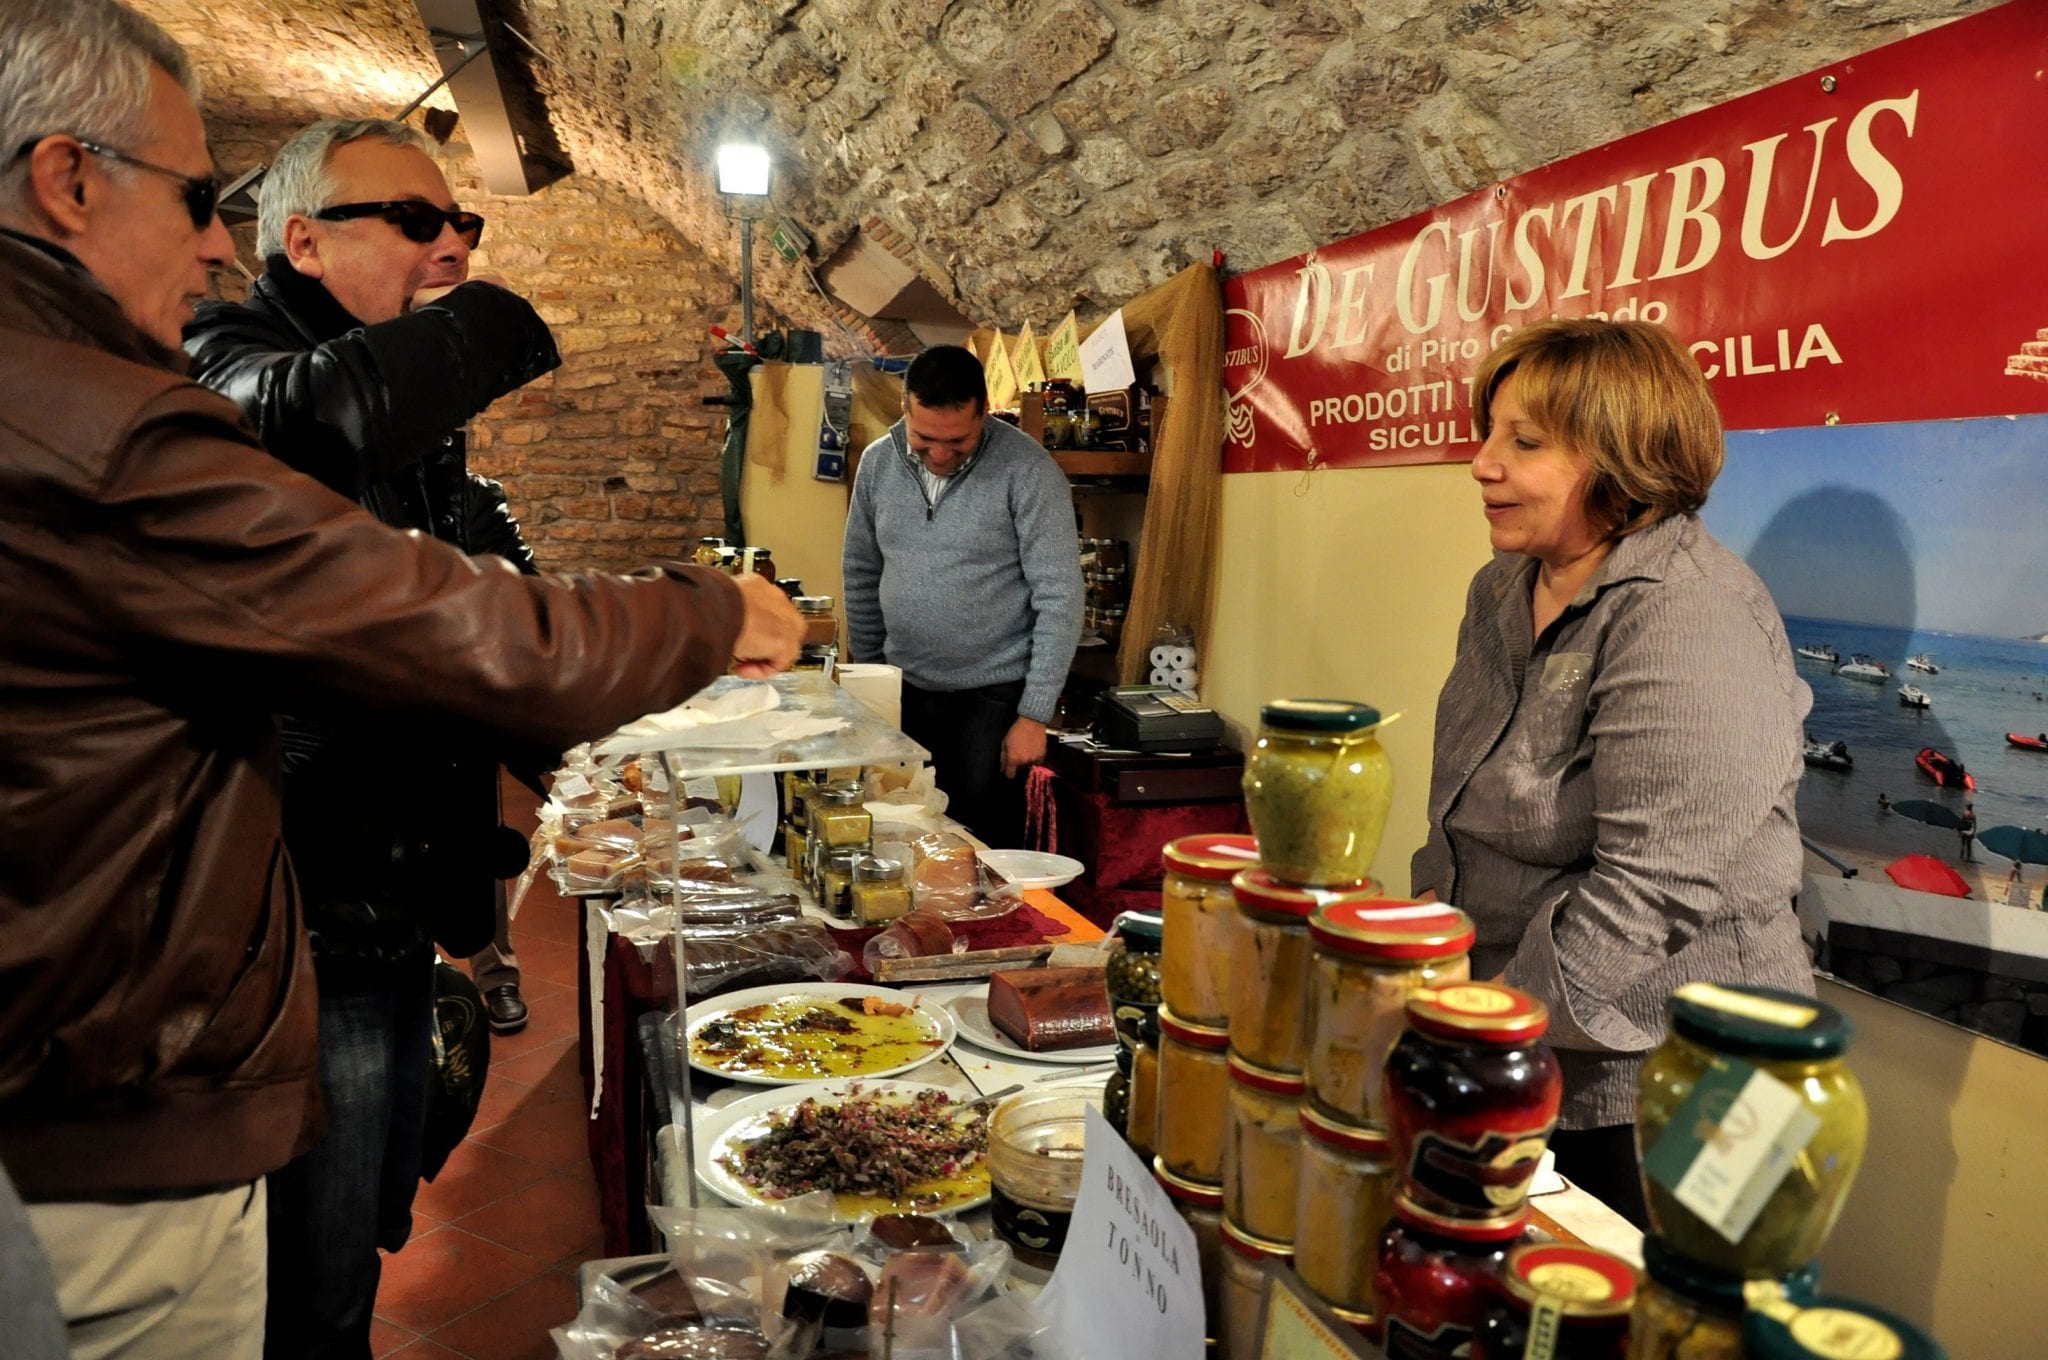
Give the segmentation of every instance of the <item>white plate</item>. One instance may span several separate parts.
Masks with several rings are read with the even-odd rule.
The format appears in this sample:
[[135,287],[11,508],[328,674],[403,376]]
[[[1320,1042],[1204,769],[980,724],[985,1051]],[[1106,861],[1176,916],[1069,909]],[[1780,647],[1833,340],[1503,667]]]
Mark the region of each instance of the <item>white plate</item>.
[[1018,889],[1055,888],[1069,883],[1084,873],[1086,866],[1078,860],[1063,856],[1021,849],[984,849],[978,852],[980,860]]
[[1022,1047],[994,1026],[988,1016],[985,996],[956,997],[947,1007],[957,1021],[959,1033],[974,1044],[1011,1061],[1034,1062],[1064,1065],[1081,1065],[1114,1061],[1117,1049],[1116,1042],[1070,1049],[1035,1051]]
[[[723,1108],[696,1115],[696,1171],[701,1183],[729,1202],[746,1208],[778,1202],[749,1188],[719,1161],[723,1154],[768,1132],[774,1114],[793,1109],[806,1098],[839,1098],[849,1094],[850,1088],[908,1097],[925,1090],[941,1091],[961,1103],[974,1099],[974,1093],[922,1083],[858,1079],[846,1081],[821,1082],[757,1093]],[[989,1202],[987,1193],[976,1198],[936,1209],[908,1210],[945,1217]]]
[[[910,1002],[937,1041],[922,1057],[871,1072],[834,1076],[832,1081],[886,1077],[910,1071],[945,1054],[958,1033],[952,1016],[944,1007],[916,995],[873,984],[813,982],[794,982],[768,985],[725,994],[690,1006],[686,1013],[686,1030],[692,1041],[701,1025],[740,1008],[800,998],[838,1000],[842,998],[872,996],[898,1003]],[[698,1061],[691,1051],[690,1066],[706,1074],[744,1083],[785,1087],[819,1082],[817,1077],[787,1078],[725,1071]]]

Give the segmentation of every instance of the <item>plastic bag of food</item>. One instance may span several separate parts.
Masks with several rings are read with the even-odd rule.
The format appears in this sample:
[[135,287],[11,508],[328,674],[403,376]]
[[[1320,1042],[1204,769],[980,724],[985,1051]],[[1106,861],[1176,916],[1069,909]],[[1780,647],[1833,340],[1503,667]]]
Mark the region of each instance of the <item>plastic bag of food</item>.
[[895,1360],[953,1360],[960,1355],[983,1356],[982,1350],[959,1348],[956,1327],[982,1303],[991,1287],[1009,1272],[1011,1251],[1005,1242],[992,1240],[972,1243],[961,1249],[913,1249],[889,1255],[877,1277],[869,1317],[870,1345],[875,1354],[887,1353]]
[[941,831],[920,836],[910,842],[911,859],[910,876],[914,907],[931,907],[948,914],[972,912],[983,893],[982,868],[974,846],[963,834]]
[[854,958],[840,948],[821,922],[805,919],[784,924],[729,933],[712,927],[679,933],[688,998],[693,1003],[729,991],[779,982],[840,980],[853,970]]

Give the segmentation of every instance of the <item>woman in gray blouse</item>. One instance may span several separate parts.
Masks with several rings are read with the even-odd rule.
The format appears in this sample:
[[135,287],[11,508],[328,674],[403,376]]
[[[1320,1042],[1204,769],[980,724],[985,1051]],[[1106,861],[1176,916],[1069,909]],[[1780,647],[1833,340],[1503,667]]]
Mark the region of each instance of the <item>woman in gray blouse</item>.
[[1427,843],[1412,861],[1413,888],[1461,906],[1478,924],[1472,975],[1499,978],[1545,1001],[1566,1084],[1555,1147],[1562,1172],[1641,1224],[1644,1219],[1632,1135],[1639,1065],[1664,1036],[1663,998],[1691,980],[1750,983],[1812,993],[1810,966],[1792,907],[1803,865],[1794,804],[1810,692],[1798,677],[1778,610],[1756,574],[1706,533],[1696,514],[1724,460],[1719,416],[1702,371],[1669,331],[1649,323],[1554,319],[1515,333],[1482,365],[1473,390],[1483,448],[1472,464],[1497,557],[1476,575],[1437,715]]

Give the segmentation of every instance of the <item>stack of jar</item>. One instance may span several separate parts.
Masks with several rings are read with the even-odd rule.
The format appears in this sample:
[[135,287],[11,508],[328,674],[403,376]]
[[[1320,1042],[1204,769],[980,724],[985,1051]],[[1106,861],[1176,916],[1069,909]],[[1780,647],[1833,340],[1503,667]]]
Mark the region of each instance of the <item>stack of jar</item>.
[[905,864],[898,861],[873,854],[873,821],[864,804],[864,783],[858,778],[830,779],[829,772],[791,771],[783,776],[783,840],[786,862],[820,906],[838,918],[861,925],[879,925],[908,913],[912,905]]
[[[1814,1306],[1815,1260],[1838,1217],[1863,1156],[1868,1121],[1861,1087],[1842,1059],[1854,1028],[1838,1010],[1811,997],[1756,987],[1692,983],[1666,998],[1669,1033],[1641,1070],[1636,1135],[1652,1232],[1643,1243],[1646,1276],[1634,1319],[1631,1358],[1663,1360],[1679,1355],[1726,1360],[1743,1354],[1751,1325],[1775,1335],[1769,1315]],[[1786,1131],[1776,1136],[1781,1151],[1747,1172],[1752,1177],[1776,1178],[1767,1192],[1762,1181],[1739,1188],[1719,1214],[1709,1201],[1676,1192],[1697,1164],[1712,1161],[1717,1149],[1701,1132],[1714,1127],[1739,1093],[1752,1110],[1775,1110]],[[1767,1337],[1751,1354],[1790,1354]]]
[[1120,1130],[1140,1157],[1151,1158],[1159,1083],[1162,919],[1158,915],[1128,911],[1115,917],[1111,933],[1122,942],[1122,950],[1110,956],[1105,972],[1105,983],[1117,1047],[1116,1068],[1104,1086],[1104,1118]]
[[1119,642],[1129,603],[1130,587],[1130,568],[1128,546],[1124,541],[1106,538],[1081,538],[1080,549],[1085,593],[1084,628],[1113,646]]

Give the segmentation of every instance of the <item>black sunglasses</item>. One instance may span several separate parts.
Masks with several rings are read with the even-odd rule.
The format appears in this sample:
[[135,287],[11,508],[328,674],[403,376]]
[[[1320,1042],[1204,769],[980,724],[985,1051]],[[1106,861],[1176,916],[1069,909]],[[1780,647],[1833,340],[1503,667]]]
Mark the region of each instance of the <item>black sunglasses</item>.
[[[110,147],[81,138],[74,138],[80,147],[89,153],[124,165],[158,174],[174,180],[181,186],[182,200],[195,229],[204,231],[210,224],[216,213],[221,184],[215,175],[196,177],[134,157]],[[16,160],[29,155],[45,137],[37,137],[23,144],[14,155]]]
[[472,250],[479,245],[485,222],[481,215],[467,211],[442,209],[430,203],[416,200],[401,200],[334,205],[312,214],[317,219],[331,221],[376,217],[399,229],[408,240],[423,244],[437,240],[444,226],[452,227],[458,238]]

